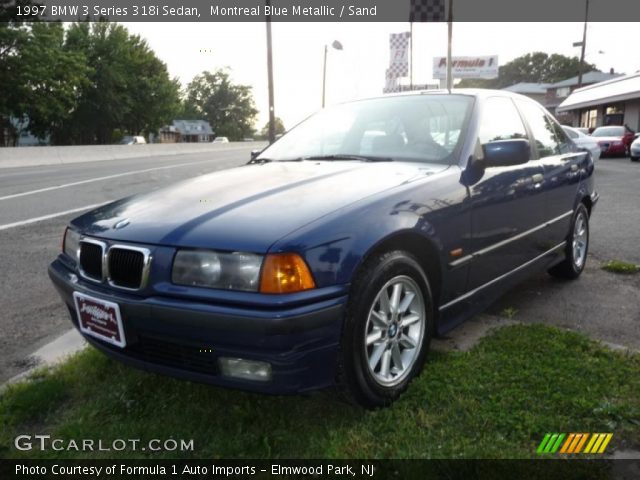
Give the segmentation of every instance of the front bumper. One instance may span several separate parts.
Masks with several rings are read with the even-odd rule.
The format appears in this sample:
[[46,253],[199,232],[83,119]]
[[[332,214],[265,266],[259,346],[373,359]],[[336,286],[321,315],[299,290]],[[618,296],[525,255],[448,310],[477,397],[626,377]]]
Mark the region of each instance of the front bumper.
[[[168,297],[141,297],[121,292],[115,292],[79,279],[59,258],[49,266],[48,273],[55,287],[67,306],[74,326],[79,327],[73,299],[73,291],[117,303],[120,307],[127,347],[123,348],[116,347],[93,337],[85,336],[88,342],[112,358],[142,369],[171,376],[228,387],[274,394],[303,392],[329,386],[334,382],[337,356],[347,295],[306,304],[267,310],[233,306],[215,305]],[[218,357],[240,358],[271,363],[272,378],[268,383],[221,376],[218,367]]]

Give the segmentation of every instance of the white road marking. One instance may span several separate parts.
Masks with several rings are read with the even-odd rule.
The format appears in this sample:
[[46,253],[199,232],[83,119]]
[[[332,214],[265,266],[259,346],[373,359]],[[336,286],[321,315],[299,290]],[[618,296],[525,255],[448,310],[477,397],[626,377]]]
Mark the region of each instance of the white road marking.
[[111,202],[112,201],[108,201],[90,205],[84,206],[82,207],[55,213],[20,221],[2,225],[0,225],[0,231],[9,229],[30,224],[69,214],[83,211],[93,209]]
[[120,177],[150,172],[152,171],[163,170],[198,164],[211,162],[211,160],[202,160],[198,161],[190,162],[180,164],[157,167],[147,169],[131,171],[99,177],[89,179],[65,184],[38,189],[4,196],[0,197],[0,200],[6,200],[39,193],[90,183],[107,180]]

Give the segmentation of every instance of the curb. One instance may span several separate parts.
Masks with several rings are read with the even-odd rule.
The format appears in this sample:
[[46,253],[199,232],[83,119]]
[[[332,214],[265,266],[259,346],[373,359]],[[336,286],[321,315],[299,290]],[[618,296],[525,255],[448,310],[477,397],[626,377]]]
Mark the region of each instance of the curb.
[[50,368],[63,362],[70,356],[80,351],[86,347],[87,343],[81,335],[76,329],[71,329],[51,342],[45,345],[27,357],[34,361],[35,365],[13,377],[0,386],[0,394],[10,385],[23,380],[27,378],[36,371],[45,368]]

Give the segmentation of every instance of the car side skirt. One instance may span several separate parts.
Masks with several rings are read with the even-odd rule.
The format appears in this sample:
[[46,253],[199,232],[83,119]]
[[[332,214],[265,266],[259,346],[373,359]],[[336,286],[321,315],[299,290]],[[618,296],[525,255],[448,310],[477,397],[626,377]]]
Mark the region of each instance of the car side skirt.
[[498,298],[506,291],[529,277],[533,271],[547,269],[564,259],[564,250],[566,246],[565,240],[532,259],[512,270],[454,299],[439,307],[440,318],[438,323],[437,334],[441,335],[449,331],[470,317],[481,311]]

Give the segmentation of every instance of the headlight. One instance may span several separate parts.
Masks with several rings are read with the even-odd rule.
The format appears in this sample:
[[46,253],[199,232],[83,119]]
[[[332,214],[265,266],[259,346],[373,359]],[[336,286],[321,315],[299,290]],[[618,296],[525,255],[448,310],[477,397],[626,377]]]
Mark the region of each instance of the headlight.
[[79,246],[80,234],[70,228],[67,228],[64,235],[63,242],[63,252],[68,256],[77,264],[78,260]]
[[221,289],[251,291],[258,291],[262,256],[248,253],[227,253],[199,250],[178,250],[174,260],[172,274],[172,282],[176,284]]

